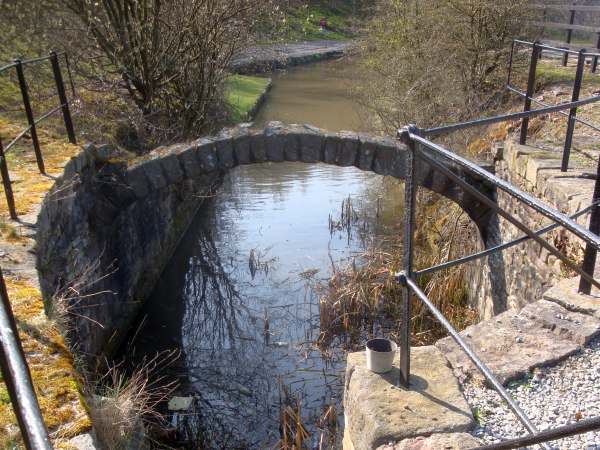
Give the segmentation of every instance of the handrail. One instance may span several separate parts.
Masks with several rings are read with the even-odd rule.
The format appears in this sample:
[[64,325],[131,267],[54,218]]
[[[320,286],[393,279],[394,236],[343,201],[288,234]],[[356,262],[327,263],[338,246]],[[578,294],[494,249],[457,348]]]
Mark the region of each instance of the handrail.
[[426,306],[439,323],[444,327],[455,342],[456,342],[486,379],[500,395],[519,420],[532,435],[535,435],[538,431],[536,427],[530,420],[518,404],[506,390],[487,366],[466,343],[459,334],[445,317],[442,312],[438,310],[416,283],[413,279],[408,276],[405,272],[400,272],[397,277],[400,284],[408,286],[411,290]]
[[543,49],[554,51],[576,55],[578,54],[578,51],[572,50],[568,48],[563,48],[559,47],[551,46],[547,44],[531,42],[517,39],[514,39],[513,42],[530,47],[533,47],[534,44]]
[[[0,67],[0,73],[5,70],[15,67],[17,65],[17,61],[19,61],[21,65],[26,65],[43,61],[51,59],[54,56],[49,55],[45,56],[34,58],[24,60],[16,59],[15,62],[8,64],[4,66]],[[55,52],[56,56],[60,57],[61,56],[66,55],[66,51],[62,51],[60,52]]]
[[34,450],[48,450],[52,449],[33,386],[29,370],[24,356],[15,321],[10,305],[4,279],[0,268],[0,366],[2,373],[21,432],[26,448]]
[[409,131],[399,130],[399,134],[403,135],[406,131],[409,139],[420,143],[442,156],[449,161],[460,166],[469,172],[499,188],[511,195],[526,205],[529,206],[538,212],[563,226],[586,242],[592,245],[597,249],[600,249],[600,237],[586,229],[572,220],[564,214],[548,206],[530,194],[523,191],[513,186],[509,183],[494,175],[472,162],[420,136]]
[[576,5],[570,5],[550,4],[546,5],[542,4],[532,4],[531,7],[537,9],[551,9],[565,11],[571,11],[594,12],[600,12],[600,6]]
[[544,22],[532,21],[528,22],[535,26],[552,28],[559,29],[573,30],[578,31],[592,33],[600,33],[600,27],[594,27],[581,25],[571,24],[567,24],[552,22]]
[[[467,256],[449,261],[424,269],[414,272],[414,276],[418,277],[441,270],[483,258],[484,257],[507,249],[532,239],[529,235],[525,235],[513,240]],[[575,219],[587,213],[600,203],[597,201],[570,216],[571,219]],[[556,222],[539,230],[534,233],[536,236],[540,236],[560,227]]]
[[591,97],[586,99],[553,105],[533,110],[506,114],[480,119],[431,128],[422,130],[423,135],[431,137],[437,136],[444,133],[477,126],[483,126],[507,121],[511,121],[550,113],[557,112],[582,106],[600,101],[600,95]]

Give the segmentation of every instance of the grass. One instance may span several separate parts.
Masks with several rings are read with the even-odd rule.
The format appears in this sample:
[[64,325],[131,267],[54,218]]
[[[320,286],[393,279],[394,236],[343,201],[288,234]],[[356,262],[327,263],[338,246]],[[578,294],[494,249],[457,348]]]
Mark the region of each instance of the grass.
[[[14,313],[18,323],[19,333],[29,366],[44,419],[52,439],[56,445],[69,438],[91,429],[91,423],[81,398],[80,381],[70,352],[59,330],[46,317],[40,292],[26,280],[8,276],[6,280],[8,293]],[[12,408],[5,385],[0,382],[0,448],[10,448],[20,441],[17,423]]]
[[[559,61],[539,61],[537,69],[537,81],[538,87],[543,87],[548,85],[564,83],[574,83],[575,79],[575,67],[572,66],[564,67],[557,62]],[[600,76],[591,73],[588,67],[585,68],[583,82],[584,86],[600,86]],[[571,61],[575,62],[575,58],[571,57]]]
[[[268,42],[281,41],[289,42],[309,40],[345,40],[353,37],[354,20],[352,7],[347,4],[338,6],[318,5],[304,5],[288,8],[285,14],[278,23],[278,29]],[[328,25],[327,30],[322,30],[319,24],[321,17],[326,17]],[[273,23],[269,23],[269,27],[273,27]]]
[[225,85],[225,90],[226,102],[230,110],[232,121],[236,123],[252,120],[251,116],[259,102],[270,86],[271,79],[269,78],[241,75],[232,75],[227,78]]

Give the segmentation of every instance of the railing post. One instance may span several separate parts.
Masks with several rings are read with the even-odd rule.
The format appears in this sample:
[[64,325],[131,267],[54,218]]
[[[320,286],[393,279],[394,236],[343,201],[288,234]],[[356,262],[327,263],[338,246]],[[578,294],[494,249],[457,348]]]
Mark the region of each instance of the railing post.
[[4,189],[9,212],[10,216],[13,220],[17,220],[18,216],[16,211],[12,187],[5,156],[3,146],[0,138],[0,176],[1,176]]
[[[600,234],[600,207],[597,203],[600,198],[600,158],[597,167],[597,171],[592,202],[593,206],[590,214],[589,229],[592,232],[596,234]],[[582,266],[582,270],[593,278],[596,261],[597,249],[589,243],[587,243]],[[579,286],[579,292],[588,295],[591,293],[591,283],[582,277],[581,276]]]
[[[594,56],[592,61],[592,65],[591,69],[592,73],[595,73],[597,69],[598,61],[598,56]],[[600,52],[600,33],[598,33],[597,43],[596,48],[596,52]]]
[[58,59],[57,53],[51,50],[50,56],[54,77],[59,98],[66,128],[69,140],[72,144],[76,144],[76,139],[68,102],[65,90],[64,83]]
[[36,126],[34,118],[27,86],[24,75],[22,63],[20,59],[16,59],[15,62],[16,66],[15,66],[26,115],[29,126],[38,168],[41,174],[45,174],[45,168],[37,134]]
[[[408,148],[406,165],[405,186],[405,217],[403,251],[404,255],[403,259],[404,265],[403,277],[413,277],[413,246],[415,219],[416,193],[416,158],[417,144],[410,137],[410,133],[417,134],[419,130],[413,125],[399,131],[399,138]],[[400,369],[399,384],[409,389],[410,377],[410,347],[411,325],[411,292],[405,280],[401,278],[400,283],[402,287],[403,297],[403,307],[400,330]]]
[[3,379],[7,388],[12,405],[26,449],[47,450],[52,449],[34,389],[29,369],[24,355],[15,320],[8,297],[5,283],[0,268],[0,367]]
[[[533,97],[535,90],[535,85],[538,59],[540,48],[537,41],[533,43],[533,44],[530,62],[530,67],[526,95],[524,105],[524,112],[531,110],[531,98]],[[520,144],[525,146],[527,139],[527,134],[528,130],[529,118],[527,117],[522,120],[520,139]]]
[[[566,172],[568,168],[574,130],[576,122],[575,120],[577,112],[577,107],[570,109],[567,126],[567,130],[566,135],[563,152],[563,156],[561,166],[561,171]],[[586,50],[582,48],[579,52],[578,57],[576,73],[572,96],[572,101],[574,102],[579,100],[585,65],[585,56]]]
[[[572,35],[572,29],[567,29],[566,43],[569,44],[571,43]],[[570,10],[570,16],[569,25],[573,25],[574,24],[575,14],[575,10]],[[563,55],[562,64],[564,66],[566,66],[568,62],[569,53],[565,52]]]

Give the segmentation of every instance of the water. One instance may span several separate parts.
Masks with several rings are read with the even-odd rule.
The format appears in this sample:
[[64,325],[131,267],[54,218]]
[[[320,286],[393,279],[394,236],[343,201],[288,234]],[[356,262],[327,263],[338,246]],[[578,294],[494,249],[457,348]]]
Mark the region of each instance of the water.
[[[201,416],[183,419],[179,414],[171,419],[181,428],[188,427],[187,437],[214,448],[272,448],[280,440],[280,412],[285,398],[298,399],[302,408],[302,418],[314,444],[323,437],[327,448],[338,446],[342,423],[330,435],[320,417],[333,405],[330,415],[339,419],[341,413],[342,375],[345,365],[344,352],[338,347],[322,353],[315,344],[320,332],[318,284],[332,276],[332,266],[343,267],[380,239],[397,230],[382,218],[393,216],[399,206],[389,194],[395,185],[375,174],[320,164],[273,163],[239,167],[228,174],[216,196],[207,201],[194,221],[145,307],[145,317],[132,347],[135,358],[170,349],[180,349],[181,355],[165,373],[180,380],[178,395],[195,395],[195,412]],[[362,129],[361,108],[352,101],[347,92],[352,67],[343,61],[306,66],[275,75],[273,90],[257,121],[261,123],[271,120],[312,124],[331,129]],[[352,227],[339,226],[343,202],[352,205]]]

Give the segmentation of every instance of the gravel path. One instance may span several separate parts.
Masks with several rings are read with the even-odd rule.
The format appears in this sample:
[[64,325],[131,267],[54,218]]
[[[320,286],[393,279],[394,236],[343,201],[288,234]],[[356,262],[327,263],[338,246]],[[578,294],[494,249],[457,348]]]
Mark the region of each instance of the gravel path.
[[[540,430],[571,423],[583,418],[589,418],[600,415],[600,337],[592,342],[580,353],[551,368],[537,369],[531,377],[516,383],[509,383],[509,391]],[[473,382],[464,382],[463,387],[465,395],[480,425],[471,433],[486,443],[500,442],[504,438],[516,437],[525,434],[525,430],[517,421],[496,392]],[[550,444],[553,449],[567,450],[600,450],[600,431],[596,431],[555,441]],[[534,445],[533,449],[542,448]]]

